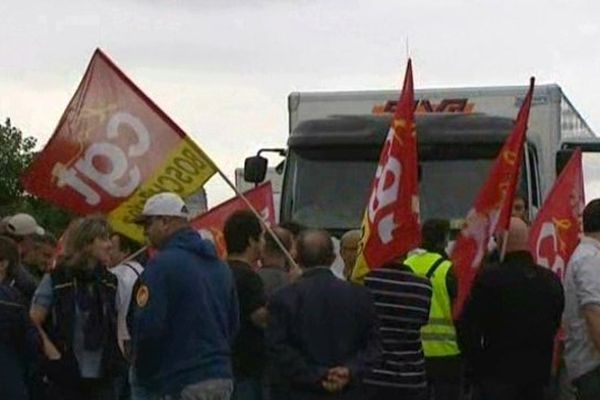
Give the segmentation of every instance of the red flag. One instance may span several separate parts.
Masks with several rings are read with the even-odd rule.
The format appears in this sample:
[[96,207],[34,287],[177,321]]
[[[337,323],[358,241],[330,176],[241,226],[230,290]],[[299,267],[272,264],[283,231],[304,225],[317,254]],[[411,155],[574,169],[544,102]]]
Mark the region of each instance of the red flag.
[[547,197],[530,230],[530,249],[537,263],[554,271],[562,281],[567,263],[578,244],[582,232],[581,215],[585,204],[582,165],[582,155],[581,150],[577,149],[560,175]]
[[379,163],[362,225],[363,235],[356,266],[353,272],[352,280],[361,281],[370,269],[379,267],[405,254],[419,245],[421,236],[419,218],[417,146],[414,111],[414,92],[411,60],[409,58],[403,87],[393,119],[381,152]]
[[[550,269],[557,274],[562,281],[565,273],[567,264],[573,252],[579,243],[580,236],[582,232],[581,216],[585,205],[581,150],[577,149],[559,176],[547,197],[530,230],[530,248],[536,263]],[[564,331],[561,327],[555,339],[552,367],[555,374],[558,370],[561,357],[562,346],[561,344],[564,339]]]
[[506,231],[509,224],[512,206],[523,155],[523,151],[535,79],[531,78],[529,90],[520,108],[514,128],[504,144],[493,165],[487,180],[480,190],[474,206],[467,215],[466,222],[458,237],[451,255],[459,283],[458,295],[454,307],[454,315],[458,316],[470,291],[474,278],[485,255],[488,243],[493,234]]
[[[220,257],[225,258],[226,254],[226,248],[224,238],[222,233],[225,221],[234,211],[248,208],[246,204],[240,197],[236,197],[221,204],[198,217],[192,221],[192,226],[200,232],[203,237],[209,239],[215,244],[218,253]],[[274,209],[272,187],[270,182],[266,182],[244,193],[244,195],[252,205],[261,215],[265,223],[271,226],[275,224],[275,213]]]
[[99,48],[94,54],[77,90],[59,122],[53,136],[23,176],[23,185],[28,192],[79,214],[87,214],[96,212],[107,213],[114,229],[139,240],[143,240],[142,230],[129,222],[140,213],[146,199],[156,193],[167,191],[175,192],[184,197],[196,192],[216,171],[214,164],[165,113],[160,110]]

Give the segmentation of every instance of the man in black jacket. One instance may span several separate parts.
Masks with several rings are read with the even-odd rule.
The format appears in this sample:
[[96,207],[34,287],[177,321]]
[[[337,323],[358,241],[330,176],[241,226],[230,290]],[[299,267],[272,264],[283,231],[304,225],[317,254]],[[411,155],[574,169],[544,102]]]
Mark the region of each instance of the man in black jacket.
[[549,381],[554,337],[559,327],[564,304],[564,296],[562,286],[557,276],[549,270],[535,264],[533,258],[528,249],[528,227],[521,219],[512,217],[506,245],[506,255],[501,263],[483,269],[475,282],[461,317],[459,333],[463,346],[463,351],[475,374],[475,379],[479,383],[483,399],[543,400],[544,386]]
[[300,264],[305,270],[301,278],[295,283],[283,288],[274,295],[268,307],[270,317],[266,335],[269,354],[283,375],[289,388],[288,395],[289,400],[348,399],[364,399],[364,394],[361,382],[362,374],[379,358],[380,348],[376,317],[372,300],[367,290],[336,278],[330,269],[335,257],[331,236],[325,231],[306,230],[298,238],[298,253]]

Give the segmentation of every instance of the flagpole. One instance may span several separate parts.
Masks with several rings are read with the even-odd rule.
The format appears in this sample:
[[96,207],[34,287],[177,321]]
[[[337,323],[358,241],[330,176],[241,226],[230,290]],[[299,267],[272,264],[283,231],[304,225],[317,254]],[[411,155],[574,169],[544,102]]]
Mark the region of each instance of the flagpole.
[[503,237],[500,255],[499,259],[501,263],[502,261],[503,263],[506,253],[507,244],[509,231],[508,229],[503,233]]
[[264,227],[269,234],[278,246],[282,251],[294,269],[299,269],[299,267],[287,249],[280,240],[269,225],[264,222],[261,215],[254,207],[246,197],[240,192],[226,175],[213,163],[217,172],[236,194],[236,195],[242,199],[247,206],[261,222]]
[[144,252],[148,250],[148,247],[149,246],[145,245],[133,253],[127,256],[120,261],[116,264],[111,267],[113,267],[133,260],[138,256]]

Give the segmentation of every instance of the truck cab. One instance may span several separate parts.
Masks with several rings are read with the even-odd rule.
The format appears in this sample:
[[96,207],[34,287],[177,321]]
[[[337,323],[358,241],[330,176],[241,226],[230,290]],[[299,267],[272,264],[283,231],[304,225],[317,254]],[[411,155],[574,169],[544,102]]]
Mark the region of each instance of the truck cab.
[[[388,91],[368,91],[364,92],[292,93],[288,100],[290,115],[290,133],[288,137],[280,204],[280,221],[292,220],[308,227],[324,228],[337,235],[360,226],[383,142],[388,131],[398,92]],[[419,158],[420,206],[422,220],[435,217],[449,219],[455,231],[459,229],[505,140],[512,130],[518,109],[528,88],[514,87],[447,89],[432,89],[415,92],[416,125]],[[595,142],[595,135],[557,85],[540,85],[535,89],[523,162],[517,192],[528,201],[531,213],[540,207],[556,176],[557,154],[562,160],[575,145],[561,146],[562,142],[579,143]],[[248,177],[253,180],[251,163],[246,162]]]
[[[281,202],[281,220],[293,220],[305,226],[324,228],[338,234],[350,228],[359,228],[382,146],[390,126],[391,116],[366,116],[341,116],[309,121],[299,124],[288,140],[288,150]],[[456,227],[460,225],[480,187],[483,183],[499,150],[514,124],[511,119],[477,114],[448,114],[421,115],[417,116],[421,215],[424,220],[430,217],[442,217],[450,219]],[[521,191],[526,197],[531,187],[537,187],[534,173],[530,178],[524,173],[520,181]],[[532,157],[535,157],[534,146],[530,146]]]

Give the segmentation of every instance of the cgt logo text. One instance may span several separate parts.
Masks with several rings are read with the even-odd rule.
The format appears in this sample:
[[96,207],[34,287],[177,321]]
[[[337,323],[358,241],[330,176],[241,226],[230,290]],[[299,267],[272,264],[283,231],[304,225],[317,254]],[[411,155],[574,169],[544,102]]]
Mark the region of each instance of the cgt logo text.
[[[434,103],[427,99],[416,100],[415,102],[414,109],[415,113],[472,113],[474,109],[474,104],[468,102],[468,99],[464,98],[452,98],[450,99],[444,99],[438,103]],[[388,101],[382,105],[375,105],[372,110],[373,114],[379,115],[383,114],[394,113],[396,109],[397,101]]]
[[[132,194],[139,185],[141,180],[141,173],[137,165],[131,165],[129,161],[143,156],[149,150],[151,143],[150,135],[146,127],[139,119],[127,112],[115,112],[108,121],[105,128],[105,136],[106,140],[93,143],[73,162],[66,165],[58,163],[53,167],[52,175],[57,178],[57,186],[62,187],[68,186],[83,196],[88,204],[93,206],[99,204],[101,200],[100,194],[85,180],[90,180],[111,196],[123,198]],[[122,125],[128,127],[127,131],[135,134],[135,141],[126,148],[122,148],[112,142],[119,137]],[[106,168],[98,169],[100,159],[103,165],[110,165]]]

